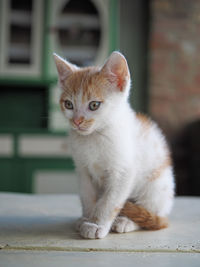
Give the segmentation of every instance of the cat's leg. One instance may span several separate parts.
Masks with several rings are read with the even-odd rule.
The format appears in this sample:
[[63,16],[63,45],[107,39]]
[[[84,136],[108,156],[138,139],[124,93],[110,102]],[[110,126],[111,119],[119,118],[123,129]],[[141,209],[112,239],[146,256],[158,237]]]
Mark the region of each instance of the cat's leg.
[[87,221],[96,203],[96,197],[97,199],[96,192],[94,185],[92,183],[91,178],[86,168],[81,168],[77,170],[79,176],[80,190],[80,196],[82,207],[82,217],[77,221],[76,225],[76,229],[79,231],[81,226],[83,222]]
[[106,236],[110,230],[112,224],[114,220],[120,211],[129,195],[131,188],[130,179],[127,179],[131,176],[126,177],[117,173],[113,173],[111,177],[108,177],[105,182],[104,190],[101,195],[97,202],[91,215],[88,221],[83,223],[80,228],[80,233],[84,238],[88,238],[92,239],[97,238],[102,238]]
[[[120,213],[121,216],[126,216],[132,220],[136,223],[141,227],[147,230],[157,230],[168,227],[168,222],[167,217],[171,209],[173,203],[174,193],[174,188],[173,175],[172,168],[169,166],[156,176],[154,174],[152,177],[150,176],[146,179],[146,183],[144,183],[140,189],[140,192],[137,192],[137,200],[133,201],[135,202],[127,201],[124,206]],[[130,194],[130,197],[134,199],[134,195]]]
[[[121,213],[119,217],[118,216],[113,224],[112,230],[119,233],[131,231],[139,229],[141,227],[147,229],[152,229],[156,230],[161,229],[167,227],[168,223],[166,218],[170,211],[173,203],[174,187],[172,166],[168,166],[160,172],[156,172],[156,176],[154,172],[153,175],[148,177],[145,184],[141,188],[141,193],[137,195],[137,201],[133,203],[130,211],[130,205],[126,203],[126,206]],[[126,216],[133,216],[132,220],[127,218]],[[133,196],[129,195],[134,199],[134,190],[133,192]],[[137,220],[140,225],[138,227]],[[136,205],[134,208],[134,203]]]
[[174,198],[174,184],[173,171],[171,166],[167,166],[158,176],[150,176],[147,181],[145,185],[143,187],[142,191],[145,192],[138,197],[137,204],[141,205],[147,209],[148,210],[159,216],[163,217],[167,216],[170,212],[173,204]]
[[127,217],[125,216],[117,216],[115,220],[112,225],[112,228],[111,228],[113,232],[122,233],[135,231],[141,228],[135,223]]

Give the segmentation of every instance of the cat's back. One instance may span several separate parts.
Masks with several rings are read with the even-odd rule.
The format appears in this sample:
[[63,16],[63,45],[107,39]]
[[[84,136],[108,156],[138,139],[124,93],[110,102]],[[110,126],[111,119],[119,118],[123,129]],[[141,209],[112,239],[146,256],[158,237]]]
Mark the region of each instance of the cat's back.
[[166,160],[170,155],[169,149],[166,141],[165,137],[162,132],[158,125],[147,116],[141,113],[137,113],[134,118],[134,122],[137,126],[138,130],[137,135],[138,142],[137,142],[140,161],[142,162],[142,165],[151,168],[151,166],[159,165],[160,163],[161,162]]
[[142,142],[146,143],[151,141],[154,146],[158,145],[158,144],[166,146],[166,140],[161,130],[155,121],[154,121],[146,115],[142,113],[136,113],[134,117],[134,122],[137,126],[137,135]]

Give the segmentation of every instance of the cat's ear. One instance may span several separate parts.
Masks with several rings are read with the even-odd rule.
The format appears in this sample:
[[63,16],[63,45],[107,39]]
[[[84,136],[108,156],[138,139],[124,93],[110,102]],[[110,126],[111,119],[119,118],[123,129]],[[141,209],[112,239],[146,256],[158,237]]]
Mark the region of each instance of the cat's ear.
[[110,82],[115,84],[120,91],[123,92],[125,89],[127,84],[130,79],[130,75],[128,66],[127,62],[125,58],[120,52],[114,51],[110,56],[102,68],[101,72],[107,77]]
[[59,76],[59,80],[61,84],[76,70],[79,68],[75,65],[70,63],[62,58],[56,54],[55,53],[53,54],[54,58],[58,73]]

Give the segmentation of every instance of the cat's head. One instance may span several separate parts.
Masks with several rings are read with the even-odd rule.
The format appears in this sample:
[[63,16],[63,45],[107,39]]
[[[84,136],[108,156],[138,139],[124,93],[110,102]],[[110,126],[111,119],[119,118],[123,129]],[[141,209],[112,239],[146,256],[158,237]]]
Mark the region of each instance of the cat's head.
[[128,66],[125,58],[120,52],[113,52],[101,68],[93,67],[80,68],[68,62],[55,54],[54,56],[59,78],[60,86],[62,90],[60,101],[61,108],[65,116],[69,121],[72,129],[83,135],[87,135],[93,132],[101,129],[108,125],[114,117],[112,114],[116,113],[120,108],[122,103],[127,101],[130,85],[130,76]]

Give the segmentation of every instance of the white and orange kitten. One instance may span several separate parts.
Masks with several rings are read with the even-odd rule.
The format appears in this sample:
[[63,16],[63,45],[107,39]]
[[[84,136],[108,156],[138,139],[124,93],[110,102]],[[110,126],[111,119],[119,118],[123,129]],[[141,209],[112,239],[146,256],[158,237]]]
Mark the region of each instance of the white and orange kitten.
[[113,52],[102,67],[92,67],[80,68],[68,62],[54,54],[55,62],[57,67],[61,90],[60,105],[65,117],[69,120],[71,126],[70,139],[72,154],[80,180],[80,196],[82,204],[83,216],[76,225],[82,237],[92,239],[105,237],[110,230],[120,233],[143,229],[155,230],[167,227],[167,217],[172,207],[174,195],[174,179],[169,150],[164,137],[157,125],[142,114],[136,114],[129,105],[128,99],[130,88],[130,76],[128,66],[125,58],[120,52]]

